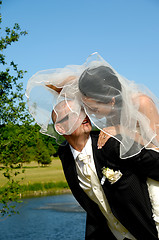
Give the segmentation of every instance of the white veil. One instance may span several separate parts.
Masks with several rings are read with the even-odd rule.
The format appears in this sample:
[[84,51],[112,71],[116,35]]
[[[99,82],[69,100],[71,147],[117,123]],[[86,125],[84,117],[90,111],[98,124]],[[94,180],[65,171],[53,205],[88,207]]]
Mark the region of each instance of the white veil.
[[[139,100],[141,96],[146,94],[153,101],[158,111],[159,107],[159,101],[146,87],[137,85],[133,82],[126,79],[115,71],[98,53],[91,54],[83,65],[72,65],[56,69],[41,71],[32,76],[27,85],[26,93],[29,110],[35,120],[41,127],[41,132],[57,139],[57,134],[52,123],[51,115],[54,108],[57,116],[55,124],[60,121],[65,129],[65,134],[70,134],[78,128],[84,119],[85,115],[82,110],[83,108],[95,126],[99,129],[103,131],[103,128],[120,125],[120,131],[118,135],[112,137],[116,138],[120,143],[120,158],[126,158],[132,156],[140,152],[144,147],[149,148],[153,145],[155,145],[157,150],[159,143],[156,138],[158,134],[158,127],[157,123],[153,130],[150,126],[150,122],[146,115],[139,111]],[[70,109],[64,117],[67,115],[67,124],[61,122],[61,113],[65,111],[65,107],[59,107],[61,102],[65,102],[65,106]],[[96,111],[95,107],[92,104],[91,100],[95,100],[97,104],[96,105],[103,111]],[[112,110],[110,103],[112,98],[116,100]],[[109,131],[105,130],[108,135],[110,135]],[[106,72],[106,78],[102,75]],[[60,131],[57,133],[63,135]],[[99,71],[100,68],[104,70]]]

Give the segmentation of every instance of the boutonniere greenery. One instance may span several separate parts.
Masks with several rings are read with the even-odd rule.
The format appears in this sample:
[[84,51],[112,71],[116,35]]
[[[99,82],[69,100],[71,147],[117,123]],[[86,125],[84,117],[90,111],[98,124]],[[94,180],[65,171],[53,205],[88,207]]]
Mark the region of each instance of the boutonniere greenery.
[[111,184],[112,184],[119,180],[121,178],[122,174],[120,171],[121,170],[115,171],[113,169],[109,169],[107,166],[107,168],[103,167],[102,170],[103,176],[101,180],[101,184],[102,186],[107,178],[108,180]]

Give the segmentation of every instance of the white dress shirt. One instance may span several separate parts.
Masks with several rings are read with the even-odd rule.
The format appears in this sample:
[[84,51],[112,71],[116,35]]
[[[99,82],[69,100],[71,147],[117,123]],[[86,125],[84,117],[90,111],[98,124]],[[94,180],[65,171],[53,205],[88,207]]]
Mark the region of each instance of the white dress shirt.
[[[101,211],[104,215],[108,221],[108,225],[110,229],[114,235],[118,240],[122,240],[125,238],[136,240],[121,223],[116,219],[111,210],[105,195],[102,188],[101,184],[98,179],[93,158],[92,143],[91,137],[90,136],[85,146],[81,152],[79,152],[76,150],[70,145],[71,150],[75,160],[78,177],[80,184],[81,187],[90,198],[92,200],[96,203],[97,203]],[[85,155],[89,155],[90,157],[87,164],[88,170],[87,169],[88,174],[86,176],[83,171],[84,164],[83,162],[78,160],[78,156],[81,154]]]

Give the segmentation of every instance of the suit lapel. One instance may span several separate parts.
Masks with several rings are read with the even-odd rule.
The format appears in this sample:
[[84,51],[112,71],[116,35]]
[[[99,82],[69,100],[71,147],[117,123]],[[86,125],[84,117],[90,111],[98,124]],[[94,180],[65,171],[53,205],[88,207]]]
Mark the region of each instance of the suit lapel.
[[91,134],[92,142],[93,156],[96,169],[97,173],[98,176],[100,181],[101,181],[102,176],[103,178],[102,172],[102,168],[105,167],[106,167],[107,163],[106,159],[102,157],[102,150],[97,148],[97,144],[99,133],[98,135],[98,131],[97,133],[93,134],[95,133]]
[[78,192],[79,189],[77,189],[79,185],[78,183],[78,179],[76,169],[75,163],[72,153],[70,149],[69,144],[68,144],[64,147],[62,147],[62,153],[60,157],[62,162],[63,167],[66,179],[71,189],[75,190],[76,192],[76,188]]

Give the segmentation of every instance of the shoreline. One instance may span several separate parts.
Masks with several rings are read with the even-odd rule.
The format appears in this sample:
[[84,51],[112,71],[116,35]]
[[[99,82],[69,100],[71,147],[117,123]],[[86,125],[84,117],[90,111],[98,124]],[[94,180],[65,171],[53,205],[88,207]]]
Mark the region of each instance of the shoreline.
[[30,198],[37,197],[47,196],[56,195],[67,194],[71,194],[71,190],[68,188],[69,189],[63,188],[55,188],[53,189],[48,190],[40,191],[42,190],[33,191],[29,191],[22,193],[20,193],[20,199]]

